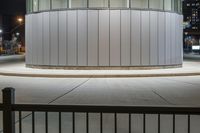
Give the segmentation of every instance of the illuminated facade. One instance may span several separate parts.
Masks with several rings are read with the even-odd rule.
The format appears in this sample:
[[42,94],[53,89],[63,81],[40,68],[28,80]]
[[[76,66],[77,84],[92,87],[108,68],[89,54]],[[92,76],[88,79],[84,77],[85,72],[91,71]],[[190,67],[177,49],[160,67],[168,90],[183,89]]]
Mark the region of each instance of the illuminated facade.
[[181,14],[181,0],[28,0],[27,3],[26,28],[26,46],[27,50],[26,59],[26,64],[30,67],[35,66],[44,67],[42,66],[55,67],[136,67],[173,66],[182,65],[182,34],[183,30],[182,23],[183,17]]

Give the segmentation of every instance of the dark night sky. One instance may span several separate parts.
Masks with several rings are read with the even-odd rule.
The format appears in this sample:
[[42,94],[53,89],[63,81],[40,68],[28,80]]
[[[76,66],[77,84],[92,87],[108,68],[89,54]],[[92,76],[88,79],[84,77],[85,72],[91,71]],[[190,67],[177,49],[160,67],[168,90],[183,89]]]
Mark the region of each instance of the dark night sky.
[[27,0],[0,0],[0,14],[7,15],[17,15],[21,14],[21,15],[26,13],[26,6],[25,1]]

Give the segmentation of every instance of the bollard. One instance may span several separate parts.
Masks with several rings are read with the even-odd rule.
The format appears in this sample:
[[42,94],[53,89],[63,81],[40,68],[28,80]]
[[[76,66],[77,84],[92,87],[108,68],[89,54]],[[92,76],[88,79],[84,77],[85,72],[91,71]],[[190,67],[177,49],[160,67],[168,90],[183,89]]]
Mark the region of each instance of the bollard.
[[6,88],[2,90],[3,96],[3,103],[4,107],[3,114],[3,132],[6,133],[15,133],[15,113],[12,109],[12,104],[16,103],[15,102],[15,89],[11,88]]

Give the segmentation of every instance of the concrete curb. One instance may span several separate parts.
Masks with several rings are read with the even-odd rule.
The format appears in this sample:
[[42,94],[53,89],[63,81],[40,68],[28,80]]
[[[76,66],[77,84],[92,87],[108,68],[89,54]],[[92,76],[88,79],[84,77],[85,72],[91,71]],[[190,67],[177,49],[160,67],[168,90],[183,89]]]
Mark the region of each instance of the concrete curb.
[[22,73],[18,73],[4,72],[0,72],[0,75],[3,76],[8,76],[25,77],[30,77],[47,78],[134,78],[139,77],[137,78],[142,77],[140,78],[145,77],[170,77],[187,76],[200,76],[200,72],[196,72],[180,73],[174,73],[158,74],[95,74],[97,75],[91,74],[79,74],[75,75],[69,74],[38,74]]

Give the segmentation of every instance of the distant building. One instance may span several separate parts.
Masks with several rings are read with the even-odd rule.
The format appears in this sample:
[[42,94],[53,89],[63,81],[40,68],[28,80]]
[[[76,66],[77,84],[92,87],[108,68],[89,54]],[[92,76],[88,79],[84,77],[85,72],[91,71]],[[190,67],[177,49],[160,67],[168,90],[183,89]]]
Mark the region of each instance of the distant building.
[[184,48],[185,52],[192,52],[193,49],[191,48],[194,46],[200,45],[200,13],[200,0],[184,0],[183,2],[183,6],[184,24]]

